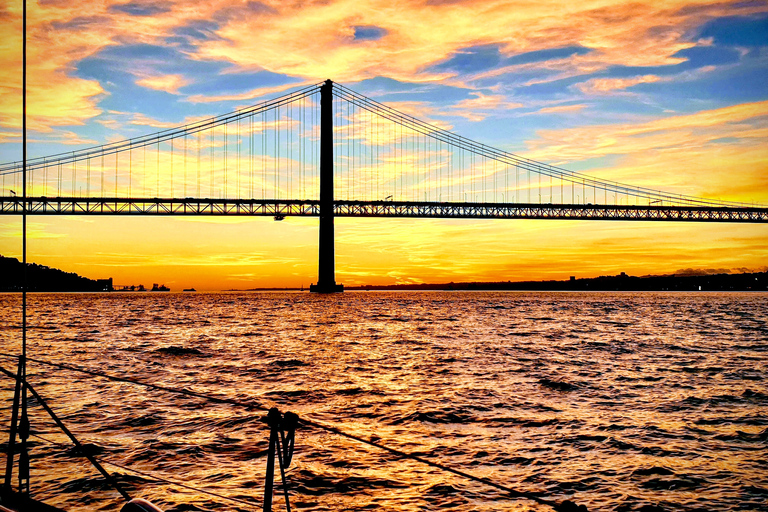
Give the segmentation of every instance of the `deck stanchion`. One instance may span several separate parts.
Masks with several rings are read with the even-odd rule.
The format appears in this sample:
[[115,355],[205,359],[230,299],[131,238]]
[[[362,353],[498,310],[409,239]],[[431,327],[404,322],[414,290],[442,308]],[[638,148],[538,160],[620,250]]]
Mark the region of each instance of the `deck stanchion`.
[[21,374],[23,362],[23,357],[19,357],[18,369],[15,378],[16,382],[13,401],[9,440],[7,447],[7,455],[5,477],[3,490],[7,493],[12,490],[12,477],[16,437],[17,431],[19,407],[21,388]]

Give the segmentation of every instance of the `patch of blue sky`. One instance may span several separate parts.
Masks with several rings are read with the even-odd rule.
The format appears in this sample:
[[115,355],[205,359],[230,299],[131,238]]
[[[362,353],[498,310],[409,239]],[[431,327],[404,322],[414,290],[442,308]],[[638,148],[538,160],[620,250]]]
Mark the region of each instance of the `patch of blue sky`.
[[698,33],[699,38],[712,38],[715,44],[742,47],[753,47],[768,46],[768,15],[762,14],[753,16],[738,16],[719,18],[709,21],[701,27]]
[[275,73],[268,71],[257,71],[255,72],[215,72],[208,74],[198,74],[194,82],[187,86],[183,90],[185,94],[195,94],[217,96],[222,95],[244,93],[258,88],[282,86],[301,82],[301,79],[287,75]]
[[179,47],[187,51],[194,51],[198,43],[207,41],[224,40],[216,32],[220,25],[216,22],[205,20],[196,20],[178,28],[174,31],[174,35],[166,38],[165,40],[167,44]]
[[393,93],[408,92],[413,89],[414,84],[408,82],[404,82],[391,78],[382,76],[378,76],[373,78],[363,80],[356,82],[343,83],[343,85],[353,88],[356,92],[373,94],[378,93]]
[[[22,146],[20,141],[18,142],[6,142],[0,143],[0,163],[16,162],[21,161],[23,157],[22,152]],[[32,144],[28,143],[28,151],[30,152],[29,157],[33,158],[37,156],[41,156],[47,154],[42,152],[32,152]],[[7,193],[7,190],[3,190],[4,194]]]
[[111,12],[118,12],[131,15],[132,16],[151,16],[164,13],[170,11],[170,7],[166,6],[161,3],[133,2],[129,2],[127,3],[110,5],[108,9]]
[[541,50],[523,53],[507,57],[502,56],[501,45],[488,44],[465,48],[458,51],[449,59],[431,67],[428,71],[441,72],[454,72],[460,74],[472,74],[508,66],[527,64],[568,58],[574,55],[583,55],[589,53],[591,49],[580,46],[573,46]]
[[402,82],[394,79],[382,77],[377,77],[356,82],[342,84],[358,93],[368,96],[381,103],[410,101],[421,102],[439,105],[449,105],[475,96],[471,94],[477,90],[447,85]]
[[[549,164],[563,169],[567,171],[580,173],[590,176],[600,176],[608,179],[611,177],[601,173],[602,169],[611,169],[619,164],[624,155],[612,154],[600,156],[565,162],[552,162]],[[574,190],[574,194],[577,193],[581,194],[579,191],[582,187],[577,186],[576,190]],[[598,194],[599,198],[603,196],[603,191],[599,189]],[[608,195],[611,199],[609,203],[615,202],[613,196]],[[567,188],[570,190],[570,186]]]
[[515,88],[515,94],[520,97],[526,97],[538,100],[570,99],[573,95],[572,87],[577,84],[584,82],[599,75],[580,75],[548,81],[543,81],[526,85],[521,85]]
[[162,91],[155,90],[140,86],[135,83],[137,76],[127,71],[114,68],[114,63],[101,57],[87,58],[80,62],[76,71],[79,77],[98,80],[107,93],[98,103],[98,107],[106,111],[131,112],[138,112],[155,119],[168,122],[181,122],[187,115],[197,115],[205,109],[186,103],[180,105],[181,96]]
[[629,89],[652,98],[655,103],[661,107],[681,112],[691,112],[709,108],[717,108],[742,103],[768,100],[768,89],[765,85],[765,78],[768,73],[765,58],[753,63],[723,68],[681,81],[663,81],[639,84]]
[[452,118],[450,120],[453,127],[451,131],[461,136],[490,147],[517,154],[524,152],[526,148],[525,141],[535,138],[535,131],[539,128],[528,122],[525,118],[509,119],[502,121],[488,119],[480,122],[474,122],[461,118]]
[[387,30],[383,28],[375,26],[354,26],[354,40],[369,40],[373,41],[378,40],[382,38],[387,35]]
[[523,69],[515,69],[514,71],[486,77],[474,79],[470,82],[473,87],[492,89],[500,93],[513,93],[517,94],[518,88],[523,89],[529,84],[558,80],[563,71],[547,68],[525,68]]
[[722,144],[726,145],[733,144],[739,144],[744,142],[740,139],[735,137],[723,137],[721,138],[713,139],[708,142],[711,144]]
[[565,59],[577,55],[585,55],[591,52],[592,49],[577,45],[568,47],[556,48],[534,51],[515,55],[502,60],[501,65],[504,66],[526,64],[554,60]]
[[[711,66],[727,67],[745,60],[736,49],[714,46],[698,46],[678,52],[675,56],[686,60],[677,64],[662,66],[613,66],[597,73],[552,80],[546,80],[550,76],[557,76],[555,71],[547,70],[536,70],[519,73],[512,73],[480,80],[477,85],[491,86],[503,82],[505,89],[514,91],[516,97],[534,100],[549,100],[566,98],[575,91],[574,86],[596,78],[629,78],[648,75],[674,79],[674,76]],[[667,87],[669,82],[657,82],[653,84],[641,84],[626,89],[630,91],[654,92],[654,87]],[[763,82],[759,81],[745,87],[754,87]],[[531,81],[536,81],[529,85],[517,85]]]
[[[233,68],[230,63],[192,60],[176,48],[147,45],[131,45],[110,47],[79,62],[76,69],[77,76],[98,81],[107,93],[98,103],[101,109],[125,112],[140,112],[155,119],[166,122],[182,122],[186,116],[210,115],[224,113],[243,105],[243,101],[229,101],[206,103],[191,103],[184,100],[188,94],[211,95],[242,94],[258,88],[284,85],[296,82],[295,78],[265,71],[241,73],[227,72]],[[179,88],[178,94],[153,89],[135,84],[143,74],[151,76],[180,75],[189,83]]]
[[666,77],[709,66],[720,66],[738,63],[741,57],[739,52],[735,49],[715,46],[695,46],[678,52],[673,56],[685,60],[676,64],[661,66],[614,66],[586,78],[627,78],[648,75],[653,75],[661,77]]
[[433,66],[428,69],[428,71],[437,72],[455,72],[460,74],[475,73],[497,68],[501,64],[502,58],[500,51],[500,45],[483,45],[465,48],[458,51],[449,59]]
[[599,98],[591,98],[594,106],[590,113],[590,123],[600,123],[605,122],[610,123],[625,122],[648,116],[656,117],[662,115],[669,110],[666,106],[657,104],[654,97],[641,94],[635,90],[640,87],[636,86],[616,94],[612,94]]
[[678,72],[710,66],[716,66],[730,64],[739,62],[740,58],[740,52],[736,49],[717,46],[697,46],[681,50],[672,56],[676,58],[685,58],[686,61],[670,67]]
[[[581,127],[585,125],[586,116],[571,115],[574,113],[565,113],[561,112],[550,114],[541,114],[534,112],[527,115],[522,115],[505,121],[501,131],[508,137],[514,137],[515,140],[520,141],[531,140],[537,138],[536,133],[543,130],[561,130]],[[589,124],[593,124],[591,118],[588,118]]]
[[80,61],[77,66],[76,75],[99,80],[103,82],[109,80],[113,73],[124,73],[139,70],[150,70],[155,74],[173,74],[187,71],[199,73],[208,73],[212,71],[221,71],[227,64],[208,61],[194,61],[189,59],[186,54],[173,47],[145,44],[110,46],[105,48],[98,53]]
[[260,16],[272,16],[279,12],[273,7],[261,2],[249,0],[245,2],[239,2],[228,5],[214,13],[213,20],[222,24],[230,20],[235,19],[250,18]]

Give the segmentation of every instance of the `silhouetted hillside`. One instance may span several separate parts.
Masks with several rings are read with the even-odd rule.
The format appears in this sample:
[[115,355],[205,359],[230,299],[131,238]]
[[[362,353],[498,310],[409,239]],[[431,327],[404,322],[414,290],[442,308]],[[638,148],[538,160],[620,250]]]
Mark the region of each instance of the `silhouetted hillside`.
[[[86,291],[112,291],[112,279],[94,280],[83,277],[73,273],[69,273],[53,268],[32,263],[27,263],[27,273],[28,291],[39,292],[63,292]],[[17,259],[0,256],[0,291],[8,292],[21,291],[23,280],[23,263]]]
[[544,291],[709,291],[768,291],[768,272],[755,273],[692,275],[645,276],[641,277],[629,276],[624,273],[614,276],[602,276],[595,278],[572,279],[559,281],[485,282],[473,282],[434,284],[413,284],[377,286],[346,287],[346,289],[369,290],[521,290]]

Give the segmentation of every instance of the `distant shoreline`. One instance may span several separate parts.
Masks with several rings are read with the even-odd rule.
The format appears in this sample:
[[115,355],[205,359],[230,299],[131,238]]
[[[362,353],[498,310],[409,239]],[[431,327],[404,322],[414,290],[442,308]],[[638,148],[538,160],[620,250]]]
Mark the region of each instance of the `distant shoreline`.
[[[347,291],[690,291],[768,291],[768,272],[729,274],[725,273],[697,275],[693,274],[652,275],[639,277],[626,275],[623,271],[620,275],[577,279],[574,275],[567,280],[425,283],[380,285],[344,286]],[[171,291],[163,286],[152,289],[139,288],[132,290],[113,286],[112,279],[91,280],[73,273],[67,273],[57,269],[29,263],[27,292],[121,292],[136,293],[158,291]],[[23,264],[16,259],[0,256],[0,292],[21,293]],[[291,292],[310,291],[303,287],[254,287],[256,288],[220,290],[224,292]],[[190,293],[194,289],[185,289],[183,293]]]
[[[768,271],[759,273],[647,276],[639,277],[627,275],[623,273],[615,276],[602,276],[594,278],[572,278],[568,280],[480,282],[439,283],[345,286],[346,291],[688,291],[768,291]],[[270,288],[262,287],[258,288],[222,290],[234,292],[259,291],[302,291],[302,288],[283,287],[279,288]]]

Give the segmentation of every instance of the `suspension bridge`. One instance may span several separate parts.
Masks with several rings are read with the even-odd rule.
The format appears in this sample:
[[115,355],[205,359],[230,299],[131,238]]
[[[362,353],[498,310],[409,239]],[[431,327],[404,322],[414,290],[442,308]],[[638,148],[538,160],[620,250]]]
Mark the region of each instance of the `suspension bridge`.
[[335,280],[334,259],[334,216],[503,219],[540,219],[729,222],[768,223],[768,207],[675,194],[597,178],[534,161],[485,145],[424,122],[328,80],[237,111],[136,138],[70,152],[30,159],[26,162],[0,164],[0,215],[161,215],[271,216],[280,221],[287,216],[319,216],[319,280],[311,289],[322,293],[344,290]]

